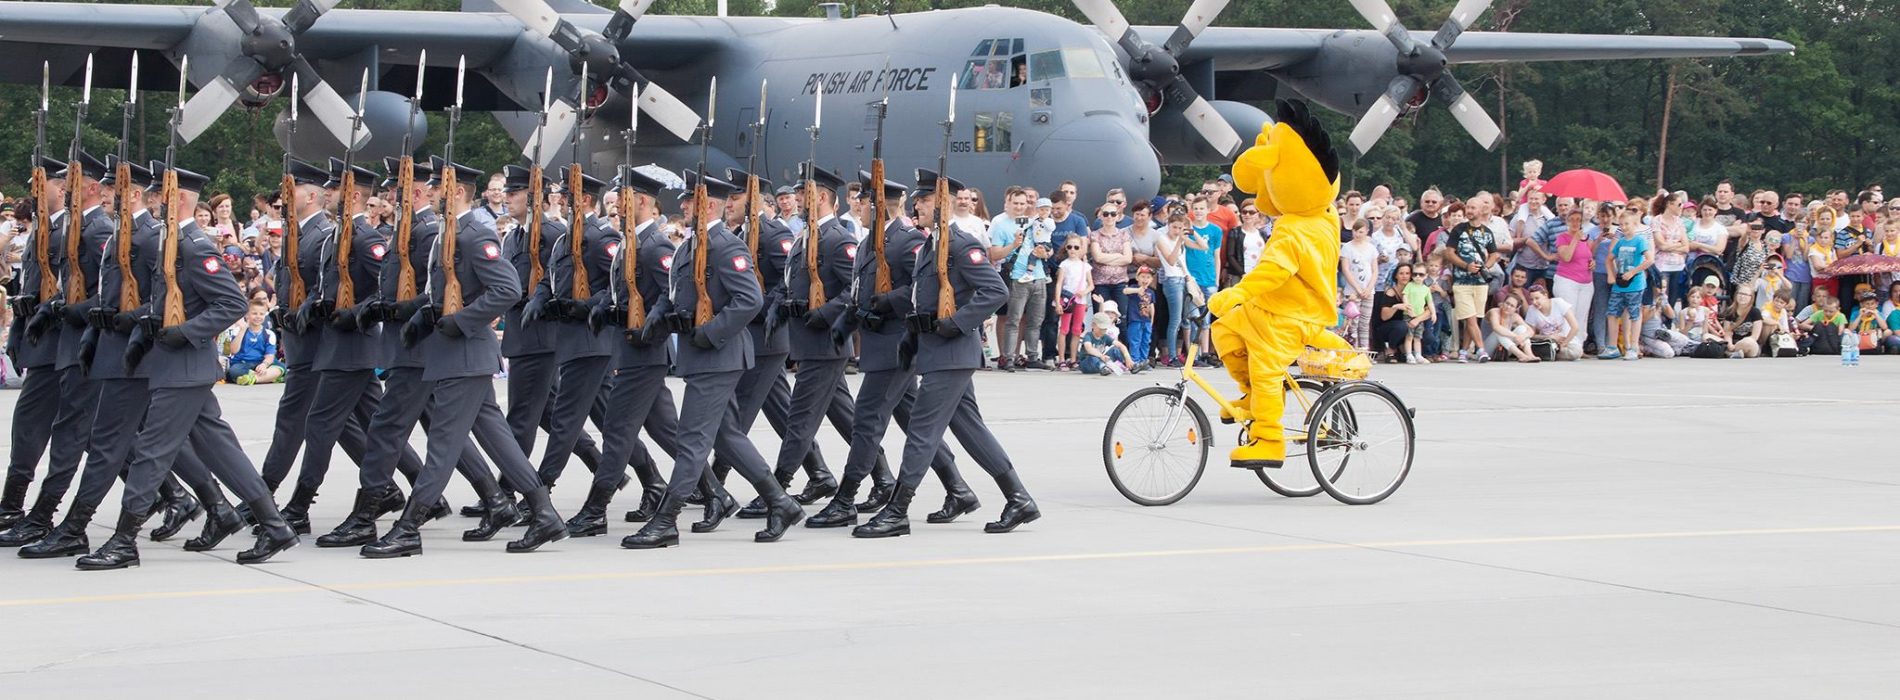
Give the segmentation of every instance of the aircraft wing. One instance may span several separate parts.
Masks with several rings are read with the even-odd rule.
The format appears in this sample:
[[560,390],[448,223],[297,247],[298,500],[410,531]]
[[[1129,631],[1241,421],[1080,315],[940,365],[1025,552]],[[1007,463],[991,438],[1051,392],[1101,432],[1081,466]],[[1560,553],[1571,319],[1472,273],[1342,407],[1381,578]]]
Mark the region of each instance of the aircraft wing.
[[[1473,31],[1463,34],[1446,54],[1452,64],[1502,62],[1653,59],[1770,55],[1792,53],[1795,46],[1783,41],[1757,38],[1483,32]],[[1372,30],[1345,30],[1208,27],[1187,49],[1182,57],[1183,64],[1212,60],[1217,71],[1271,70],[1296,64],[1317,55],[1325,44],[1338,42],[1385,44],[1385,38]],[[1165,41],[1176,27],[1137,27],[1141,36],[1158,45]],[[1430,42],[1431,33],[1412,32],[1419,42]]]

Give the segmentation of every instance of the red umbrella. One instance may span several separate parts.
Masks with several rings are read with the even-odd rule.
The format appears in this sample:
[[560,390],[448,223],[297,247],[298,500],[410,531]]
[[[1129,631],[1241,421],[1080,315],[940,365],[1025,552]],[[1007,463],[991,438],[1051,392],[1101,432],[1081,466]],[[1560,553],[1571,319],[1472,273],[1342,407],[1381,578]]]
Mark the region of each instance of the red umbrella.
[[1822,277],[1836,277],[1848,275],[1868,275],[1882,273],[1900,272],[1900,257],[1887,256],[1874,254],[1859,254],[1840,259],[1828,267],[1827,273]]
[[1577,169],[1563,172],[1551,177],[1541,190],[1551,196],[1560,196],[1594,200],[1600,202],[1623,202],[1629,200],[1623,189],[1612,176],[1595,170],[1585,169]]

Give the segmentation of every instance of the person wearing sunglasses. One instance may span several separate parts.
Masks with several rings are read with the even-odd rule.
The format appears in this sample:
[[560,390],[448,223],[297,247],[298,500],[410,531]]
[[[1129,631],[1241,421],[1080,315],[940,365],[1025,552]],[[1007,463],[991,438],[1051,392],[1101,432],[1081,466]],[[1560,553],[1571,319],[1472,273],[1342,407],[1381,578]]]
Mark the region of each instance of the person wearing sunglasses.
[[[1095,289],[1095,272],[1087,257],[1087,241],[1074,239],[1065,243],[1058,268],[1056,284],[1060,294],[1051,302],[1053,314],[1057,319],[1056,371],[1074,368],[1079,359],[1077,353],[1079,340],[1085,329],[1084,325],[1089,314],[1089,296]],[[1112,212],[1097,215],[1105,219],[1112,217]]]

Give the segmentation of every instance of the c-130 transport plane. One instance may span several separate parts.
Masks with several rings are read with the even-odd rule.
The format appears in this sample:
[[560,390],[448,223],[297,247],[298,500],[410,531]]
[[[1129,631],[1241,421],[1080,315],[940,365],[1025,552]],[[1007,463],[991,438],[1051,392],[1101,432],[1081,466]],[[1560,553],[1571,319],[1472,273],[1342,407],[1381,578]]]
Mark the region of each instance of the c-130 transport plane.
[[[756,151],[761,175],[786,182],[809,153],[814,107],[831,127],[815,146],[819,165],[851,173],[868,163],[874,107],[888,99],[884,158],[898,172],[937,163],[947,106],[955,95],[949,168],[971,186],[996,194],[1007,185],[1075,181],[1086,200],[1117,186],[1139,199],[1156,193],[1162,164],[1227,163],[1270,118],[1259,107],[1285,89],[1360,120],[1349,140],[1363,153],[1396,120],[1436,100],[1487,149],[1499,141],[1499,129],[1449,72],[1453,65],[1488,62],[1716,57],[1792,53],[1792,45],[1771,39],[1466,32],[1492,0],[1461,0],[1438,31],[1418,34],[1400,25],[1385,0],[1351,0],[1372,30],[1209,27],[1230,0],[1196,0],[1178,26],[1130,26],[1111,0],[1073,0],[1093,27],[1041,12],[996,6],[845,18],[834,4],[824,18],[645,16],[654,0],[622,0],[611,10],[580,0],[464,0],[461,13],[338,9],[338,0],[300,0],[288,10],[254,8],[248,0],[218,0],[210,7],[0,1],[0,81],[37,85],[46,61],[56,84],[80,86],[89,54],[98,60],[98,87],[127,87],[131,52],[144,53],[139,85],[171,85],[186,54],[195,92],[183,114],[183,136],[194,138],[234,104],[260,109],[299,84],[306,113],[324,128],[277,130],[288,151],[313,160],[344,153],[343,137],[359,140],[358,158],[377,160],[426,137],[426,120],[411,108],[411,86],[421,83],[420,110],[445,110],[461,95],[465,110],[490,112],[544,165],[578,152],[587,169],[610,173],[630,151],[634,159],[678,171],[702,158],[693,137],[704,116],[717,115],[708,132],[711,172],[738,166]],[[353,127],[354,93],[367,70],[369,90],[361,127]],[[579,129],[580,148],[566,149],[571,129]]]

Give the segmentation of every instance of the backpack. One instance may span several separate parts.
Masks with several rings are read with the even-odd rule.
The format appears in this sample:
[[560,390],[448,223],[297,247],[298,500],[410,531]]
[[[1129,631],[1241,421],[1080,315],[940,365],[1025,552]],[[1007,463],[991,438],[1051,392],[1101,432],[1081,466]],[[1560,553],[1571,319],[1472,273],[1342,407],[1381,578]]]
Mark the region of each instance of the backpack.
[[1841,355],[1841,338],[1838,330],[1834,325],[1822,324],[1815,327],[1809,338],[1809,344],[1808,353],[1815,355]]
[[1719,359],[1728,357],[1728,349],[1726,344],[1719,340],[1707,339],[1697,344],[1691,354],[1691,357],[1707,359]]

